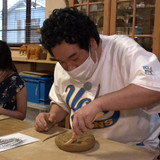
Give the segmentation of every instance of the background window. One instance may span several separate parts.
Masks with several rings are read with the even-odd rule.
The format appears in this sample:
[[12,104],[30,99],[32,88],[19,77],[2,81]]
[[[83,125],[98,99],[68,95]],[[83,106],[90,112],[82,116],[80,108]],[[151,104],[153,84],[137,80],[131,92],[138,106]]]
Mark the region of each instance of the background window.
[[45,19],[45,0],[0,0],[0,39],[5,41],[12,46],[18,46],[25,43],[39,43],[40,34],[35,31],[42,26]]

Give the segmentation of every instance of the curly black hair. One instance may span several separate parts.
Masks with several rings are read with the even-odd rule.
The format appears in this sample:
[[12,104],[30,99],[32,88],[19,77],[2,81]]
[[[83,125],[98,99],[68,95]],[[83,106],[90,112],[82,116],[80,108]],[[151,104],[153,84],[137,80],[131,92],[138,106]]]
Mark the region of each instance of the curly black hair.
[[67,8],[59,9],[55,9],[51,14],[48,19],[45,20],[41,29],[41,42],[45,49],[47,49],[53,57],[53,53],[51,52],[51,48],[55,47],[57,44],[61,44],[61,42],[65,40],[66,43],[73,44],[78,44],[78,46],[82,49],[89,50],[89,43],[91,38],[95,39],[98,45],[99,45],[100,38],[96,26],[92,20],[86,15],[82,12],[75,8],[71,7],[65,7]]

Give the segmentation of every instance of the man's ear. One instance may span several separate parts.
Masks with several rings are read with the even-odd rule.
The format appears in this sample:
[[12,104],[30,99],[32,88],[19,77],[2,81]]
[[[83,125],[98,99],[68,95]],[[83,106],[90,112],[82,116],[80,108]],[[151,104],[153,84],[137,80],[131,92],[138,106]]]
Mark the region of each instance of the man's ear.
[[96,40],[93,38],[90,39],[90,45],[88,46],[94,50],[96,50],[98,47]]

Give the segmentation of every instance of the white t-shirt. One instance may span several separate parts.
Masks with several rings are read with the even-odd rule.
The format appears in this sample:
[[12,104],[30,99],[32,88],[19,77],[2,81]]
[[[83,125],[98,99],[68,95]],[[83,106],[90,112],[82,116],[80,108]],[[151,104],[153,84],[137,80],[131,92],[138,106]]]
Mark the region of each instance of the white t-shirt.
[[[86,90],[83,83],[73,79],[69,76],[67,72],[63,69],[59,63],[56,64],[54,75],[54,84],[53,84],[49,95],[53,103],[55,103],[62,107],[66,112],[70,113],[70,122],[72,126],[73,112],[95,99],[95,96],[98,89],[99,83],[100,85],[99,96],[122,89],[132,83],[155,91],[160,91],[160,64],[155,55],[145,50],[138,44],[132,39],[126,36],[118,35],[109,36],[105,36],[101,35],[102,43],[102,52],[100,60],[97,68],[93,75],[88,81],[92,86],[90,90]],[[94,135],[101,137],[106,138],[120,142],[135,145],[139,143],[143,143],[146,148],[153,150],[158,150],[159,141],[158,136],[160,133],[160,119],[157,113],[160,112],[160,103],[151,106],[147,106],[143,108],[137,109],[117,111],[105,111],[105,114],[96,121],[94,123],[95,127],[92,131]]]

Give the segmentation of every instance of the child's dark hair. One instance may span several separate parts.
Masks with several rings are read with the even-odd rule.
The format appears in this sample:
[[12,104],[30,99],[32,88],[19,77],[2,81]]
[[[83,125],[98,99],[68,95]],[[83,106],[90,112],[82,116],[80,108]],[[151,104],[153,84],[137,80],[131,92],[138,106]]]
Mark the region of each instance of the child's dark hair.
[[13,63],[11,55],[11,53],[10,49],[8,45],[5,41],[0,40],[0,70],[4,70],[9,69],[14,70],[12,71],[17,72],[17,70],[14,64]]

